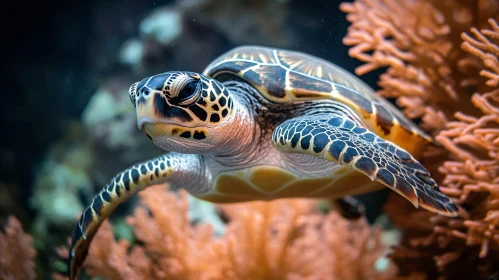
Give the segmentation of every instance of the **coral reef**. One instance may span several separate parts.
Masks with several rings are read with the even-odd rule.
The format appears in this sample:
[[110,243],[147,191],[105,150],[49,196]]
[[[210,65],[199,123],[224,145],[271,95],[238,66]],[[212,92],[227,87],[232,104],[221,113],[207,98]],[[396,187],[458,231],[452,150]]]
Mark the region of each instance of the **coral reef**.
[[[342,4],[341,9],[348,14],[347,19],[352,23],[343,42],[347,45],[354,46],[349,50],[349,55],[365,63],[354,71],[359,75],[384,67],[388,68],[385,74],[381,75],[379,82],[381,89],[377,92],[382,96],[388,98],[397,98],[397,104],[404,109],[404,114],[413,119],[422,118],[421,126],[428,131],[435,133],[444,128],[448,117],[453,115],[456,107],[464,113],[477,113],[466,97],[470,94],[470,88],[479,86],[478,81],[471,78],[480,66],[478,62],[469,58],[469,54],[461,50],[461,33],[499,11],[499,4],[495,1],[477,1],[474,8],[475,2],[459,1],[399,1],[369,0]],[[477,25],[484,25],[483,21]]]
[[395,98],[407,116],[414,119],[422,118],[421,126],[433,134],[440,146],[428,149],[424,159],[433,174],[441,177],[441,189],[459,205],[461,218],[452,219],[414,210],[399,198],[391,197],[385,208],[397,226],[405,230],[402,245],[396,247],[391,257],[396,263],[401,274],[427,278],[445,277],[449,279],[468,277],[483,279],[497,273],[499,265],[499,133],[499,27],[497,23],[499,5],[498,1],[409,1],[358,0],[353,3],[342,4],[341,9],[348,13],[348,20],[353,22],[343,43],[354,46],[349,55],[367,63],[357,68],[357,74],[363,74],[381,67],[389,67],[379,80],[379,95]]
[[8,222],[4,229],[4,232],[0,232],[0,279],[10,280],[19,279],[24,279],[28,280],[35,279],[35,264],[34,260],[36,256],[36,251],[31,246],[32,239],[31,236],[23,231],[21,223],[15,217],[11,216],[8,220]]
[[[89,275],[105,277],[107,279],[390,279],[395,271],[392,266],[379,264],[380,260],[386,253],[386,246],[382,241],[380,228],[369,226],[365,219],[352,222],[342,218],[336,213],[322,214],[318,212],[316,202],[304,199],[285,199],[272,202],[254,202],[220,206],[221,213],[228,220],[225,234],[220,237],[214,237],[212,226],[205,224],[192,225],[188,217],[188,194],[184,191],[180,191],[177,196],[169,191],[167,187],[157,185],[139,193],[141,204],[126,221],[134,228],[138,244],[132,245],[126,240],[115,241],[110,225],[106,221],[97,234],[91,247],[84,268]],[[61,255],[65,256],[68,250],[61,250]],[[63,279],[60,275],[55,278]]]

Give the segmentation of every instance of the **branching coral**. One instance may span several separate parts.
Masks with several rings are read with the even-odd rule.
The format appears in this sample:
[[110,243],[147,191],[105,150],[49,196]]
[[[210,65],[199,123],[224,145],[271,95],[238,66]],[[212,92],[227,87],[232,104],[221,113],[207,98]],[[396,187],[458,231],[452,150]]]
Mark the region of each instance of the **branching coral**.
[[35,279],[35,264],[34,260],[37,252],[32,248],[30,244],[32,240],[31,236],[23,231],[21,223],[15,217],[10,217],[6,226],[5,227],[4,232],[0,232],[0,279],[10,280],[19,279]]
[[[494,29],[479,31],[475,28],[470,29],[476,38],[463,34],[463,49],[481,58],[485,66],[491,69],[479,71],[481,75],[487,78],[486,85],[495,88],[491,91],[483,94],[475,93],[470,101],[483,113],[478,117],[470,116],[459,112],[455,114],[457,121],[448,123],[446,129],[438,134],[437,139],[451,154],[451,158],[438,170],[446,176],[443,183],[445,187],[441,188],[445,193],[458,199],[463,207],[463,214],[464,222],[446,222],[435,231],[465,240],[467,245],[480,245],[478,256],[483,259],[489,255],[496,260],[491,263],[497,269],[499,265],[499,90],[498,86],[499,68],[498,60],[499,54],[499,27],[494,19],[488,20]],[[453,259],[461,257],[458,251],[446,257]],[[443,269],[445,260],[438,266]]]
[[221,206],[221,211],[228,220],[226,234],[220,238],[213,237],[211,226],[202,224],[193,227],[188,218],[187,192],[179,191],[179,199],[164,186],[154,186],[139,194],[142,206],[136,209],[134,215],[128,218],[127,222],[134,227],[136,236],[142,245],[131,245],[126,241],[115,241],[108,222],[104,223],[91,246],[88,258],[84,265],[87,273],[93,276],[103,276],[107,279],[388,279],[395,273],[392,267],[379,272],[375,267],[375,262],[387,251],[381,241],[381,232],[379,228],[371,228],[364,219],[354,222],[346,221],[335,213],[321,214],[316,210],[316,202],[309,200],[288,199],[271,202],[255,202]]
[[[423,272],[430,278],[444,276],[450,279],[471,276],[479,279],[487,277],[498,271],[499,265],[499,65],[499,27],[497,22],[499,2],[495,1],[407,1],[359,0],[352,4],[343,4],[342,9],[349,13],[348,19],[353,22],[344,43],[354,45],[349,54],[367,63],[356,70],[359,75],[380,67],[388,67],[387,72],[381,76],[379,94],[386,97],[396,97],[398,105],[406,108],[405,113],[410,118],[422,118],[422,126],[435,134],[441,148],[447,155],[444,163],[433,165],[433,174],[442,173],[441,189],[459,205],[462,217],[458,219],[452,219],[410,209],[398,198],[392,197],[386,208],[397,225],[406,230],[403,245],[396,248],[392,256],[402,273]],[[488,24],[493,28],[479,30],[471,26],[484,27],[489,16]],[[471,35],[463,33],[471,28]],[[479,92],[470,96],[472,90]]]
[[[471,86],[477,86],[476,80],[466,78],[480,66],[460,49],[461,40],[460,35],[479,19],[474,8],[467,1],[423,1],[411,0],[401,1],[379,0],[366,0],[342,4],[341,9],[348,13],[347,19],[352,23],[343,42],[347,45],[353,45],[349,52],[351,56],[367,63],[355,69],[357,74],[361,75],[382,67],[388,67],[386,73],[381,75],[379,83],[381,87],[379,94],[384,97],[397,98],[397,104],[405,109],[404,113],[411,118],[422,118],[422,127],[430,132],[437,132],[445,126],[446,119],[453,114],[454,107],[466,112],[476,112],[466,98]],[[499,6],[486,5],[489,1],[477,1],[479,5],[488,7],[486,13],[497,11]]]

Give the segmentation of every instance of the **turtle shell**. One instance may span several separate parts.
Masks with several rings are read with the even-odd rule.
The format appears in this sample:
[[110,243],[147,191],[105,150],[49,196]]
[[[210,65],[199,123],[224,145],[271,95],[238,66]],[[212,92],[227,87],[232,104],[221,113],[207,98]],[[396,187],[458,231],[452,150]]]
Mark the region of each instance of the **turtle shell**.
[[263,47],[253,46],[244,46],[233,49],[217,58],[204,70],[203,74],[218,80],[223,81],[234,79],[241,79],[254,87],[267,99],[275,103],[315,100],[333,100],[347,106],[356,117],[364,123],[366,127],[381,137],[394,143],[407,150],[415,156],[419,154],[426,143],[430,142],[431,138],[423,132],[414,124],[402,115],[398,109],[386,100],[376,95],[373,89],[352,74],[328,61],[301,52]]

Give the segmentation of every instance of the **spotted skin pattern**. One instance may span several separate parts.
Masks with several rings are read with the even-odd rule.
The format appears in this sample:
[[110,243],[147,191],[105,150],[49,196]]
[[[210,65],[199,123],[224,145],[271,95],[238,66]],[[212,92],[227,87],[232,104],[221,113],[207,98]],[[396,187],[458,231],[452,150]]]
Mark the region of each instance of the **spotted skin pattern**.
[[185,165],[190,159],[175,153],[170,153],[134,166],[120,173],[113,178],[110,183],[103,187],[99,193],[94,197],[91,203],[84,211],[79,221],[72,234],[72,242],[70,248],[68,263],[70,270],[70,279],[76,279],[79,273],[80,268],[88,252],[90,244],[102,222],[113,212],[116,207],[125,201],[131,196],[149,186],[172,181],[176,171],[178,172],[179,166]]
[[448,197],[441,193],[428,171],[412,156],[400,147],[379,137],[365,128],[357,125],[352,121],[341,116],[321,115],[314,115],[300,117],[285,121],[275,129],[272,138],[274,146],[281,151],[289,153],[305,153],[324,158],[338,164],[349,166],[366,175],[373,180],[378,181],[399,193],[413,203],[415,207],[420,207],[448,215],[453,215],[458,210]]
[[[194,104],[203,110],[206,114],[206,118],[204,113],[195,115],[202,121],[211,125],[215,125],[227,117],[231,113],[233,106],[233,101],[229,94],[228,89],[221,87],[218,83],[214,83],[211,79],[207,79],[204,77],[202,77],[203,86],[203,90],[200,99]],[[192,105],[187,108],[191,110],[194,108]]]
[[[166,118],[178,120],[184,128],[181,134],[173,131],[171,136],[201,140],[208,136],[203,131],[188,128],[193,127],[211,126],[216,125],[228,117],[232,114],[234,104],[232,98],[229,94],[228,90],[212,80],[196,73],[188,72],[165,72],[143,80],[132,85],[129,94],[132,102],[137,108],[139,112],[144,111],[149,118],[158,120]],[[189,81],[199,82],[199,86],[193,94],[192,102],[185,104],[178,98],[182,88]],[[150,98],[145,97],[152,94]]]

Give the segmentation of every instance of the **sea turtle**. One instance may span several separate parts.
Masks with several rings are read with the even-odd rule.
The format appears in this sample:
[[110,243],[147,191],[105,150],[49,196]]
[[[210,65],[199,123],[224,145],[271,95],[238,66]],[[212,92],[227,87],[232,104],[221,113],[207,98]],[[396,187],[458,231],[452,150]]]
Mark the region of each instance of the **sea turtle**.
[[408,120],[390,103],[374,94],[373,90],[356,77],[339,67],[322,59],[299,52],[254,46],[243,46],[231,50],[214,60],[202,73],[178,71],[167,72],[143,79],[130,87],[129,94],[136,111],[138,126],[156,145],[169,152],[162,156],[131,167],[119,174],[94,197],[90,205],[86,208],[73,232],[69,258],[70,278],[78,277],[79,268],[87,254],[91,241],[103,220],[107,218],[115,208],[129,197],[148,186],[167,182],[181,186],[200,199],[220,203],[295,197],[328,198],[335,202],[344,213],[351,213],[354,208],[348,196],[376,190],[386,186],[408,199],[416,207],[420,207],[448,216],[457,216],[457,207],[439,189],[427,170],[415,158],[431,139]]

